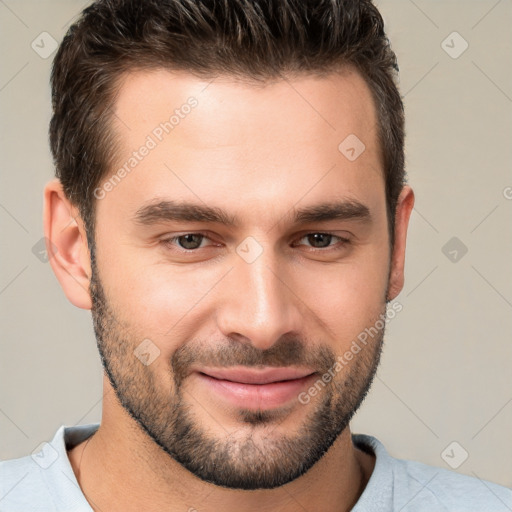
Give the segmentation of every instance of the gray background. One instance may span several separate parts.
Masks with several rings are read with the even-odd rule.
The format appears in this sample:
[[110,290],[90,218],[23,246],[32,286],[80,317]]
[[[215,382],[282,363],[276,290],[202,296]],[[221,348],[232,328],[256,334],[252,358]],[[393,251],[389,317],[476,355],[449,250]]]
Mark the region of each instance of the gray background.
[[[512,314],[512,114],[512,0],[471,1],[381,0],[378,4],[386,21],[388,34],[399,59],[401,91],[405,101],[407,125],[406,161],[410,183],[416,191],[416,206],[411,219],[404,290],[398,298],[404,309],[389,323],[382,363],[370,394],[352,423],[353,431],[376,435],[395,457],[414,459],[512,487],[512,345],[511,340]],[[101,414],[102,374],[89,312],[75,308],[67,301],[50,267],[32,252],[42,235],[42,189],[54,172],[46,139],[50,114],[49,70],[53,54],[44,59],[30,46],[34,40],[40,54],[51,49],[47,31],[57,42],[87,2],[0,0],[0,22],[2,53],[0,75],[1,142],[0,237],[2,260],[0,279],[1,342],[0,365],[0,459],[30,454],[42,441],[51,439],[59,425],[98,422]],[[455,31],[470,45],[460,56],[464,41],[451,33]]]

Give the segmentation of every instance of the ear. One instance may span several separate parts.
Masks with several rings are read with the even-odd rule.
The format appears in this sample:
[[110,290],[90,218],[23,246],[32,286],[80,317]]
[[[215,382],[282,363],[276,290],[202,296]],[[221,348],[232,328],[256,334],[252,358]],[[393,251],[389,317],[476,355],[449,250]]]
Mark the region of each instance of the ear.
[[394,238],[395,238],[391,263],[390,274],[388,286],[388,294],[387,301],[391,301],[399,294],[403,287],[404,283],[404,275],[405,255],[407,231],[410,217],[414,204],[414,191],[408,186],[404,186],[398,198],[395,219]]
[[44,231],[46,242],[46,247],[50,264],[68,300],[77,307],[90,310],[92,306],[89,290],[91,272],[90,257],[85,228],[79,214],[78,210],[66,197],[61,183],[58,179],[54,179],[45,186],[44,193]]

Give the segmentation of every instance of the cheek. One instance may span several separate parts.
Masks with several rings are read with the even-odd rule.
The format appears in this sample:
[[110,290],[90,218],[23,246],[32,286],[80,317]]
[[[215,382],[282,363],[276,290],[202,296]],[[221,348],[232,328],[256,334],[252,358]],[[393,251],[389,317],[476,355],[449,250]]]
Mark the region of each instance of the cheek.
[[168,356],[194,335],[194,329],[205,319],[199,316],[205,313],[202,304],[208,292],[222,276],[221,268],[193,269],[164,262],[154,263],[155,258],[148,262],[147,253],[152,250],[127,247],[125,256],[119,254],[110,270],[102,270],[102,279],[107,295],[119,318],[128,326],[133,336],[142,339],[149,338],[158,346],[162,354]]
[[331,331],[336,335],[336,339],[348,343],[367,327],[373,324],[382,312],[385,306],[385,295],[387,283],[389,261],[385,252],[377,249],[367,248],[365,255],[343,263],[329,267],[325,266],[311,272],[308,278],[308,272],[302,274],[297,294],[321,320],[327,324]]

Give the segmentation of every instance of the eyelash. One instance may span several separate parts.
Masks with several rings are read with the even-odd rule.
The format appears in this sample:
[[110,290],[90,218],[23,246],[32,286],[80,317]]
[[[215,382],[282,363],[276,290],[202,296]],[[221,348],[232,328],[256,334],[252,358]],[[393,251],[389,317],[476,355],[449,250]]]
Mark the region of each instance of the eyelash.
[[[311,235],[317,234],[328,235],[338,239],[338,244],[330,245],[323,248],[308,247],[309,251],[318,251],[325,252],[329,250],[334,250],[339,249],[351,243],[349,239],[342,237],[331,232],[317,231],[304,234],[297,240],[301,240]],[[180,238],[189,235],[198,235],[210,240],[210,239],[206,233],[196,232],[188,232],[190,233],[185,233],[161,240],[162,244],[166,247],[177,247],[173,244]],[[197,252],[205,247],[201,247],[194,249],[186,249],[178,247],[177,250],[185,254],[190,253]],[[341,247],[336,247],[339,243]]]

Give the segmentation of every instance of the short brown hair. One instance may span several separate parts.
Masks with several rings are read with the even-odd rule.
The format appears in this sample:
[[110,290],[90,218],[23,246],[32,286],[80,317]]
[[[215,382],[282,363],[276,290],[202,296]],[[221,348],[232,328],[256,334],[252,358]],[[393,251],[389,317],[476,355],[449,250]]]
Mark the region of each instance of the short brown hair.
[[377,135],[384,170],[388,218],[392,244],[397,197],[405,181],[404,158],[404,125],[403,104],[395,82],[398,65],[385,33],[383,19],[371,0],[98,0],[85,9],[76,23],[71,26],[63,40],[54,59],[51,76],[53,115],[50,124],[50,145],[58,177],[68,198],[78,209],[92,241],[95,206],[94,190],[115,164],[118,144],[111,126],[112,110],[121,77],[128,71],[161,68],[172,70],[184,70],[201,77],[223,75],[260,80],[278,78],[286,73],[325,74],[344,65],[352,65],[360,72],[369,86],[377,109],[378,125]]

